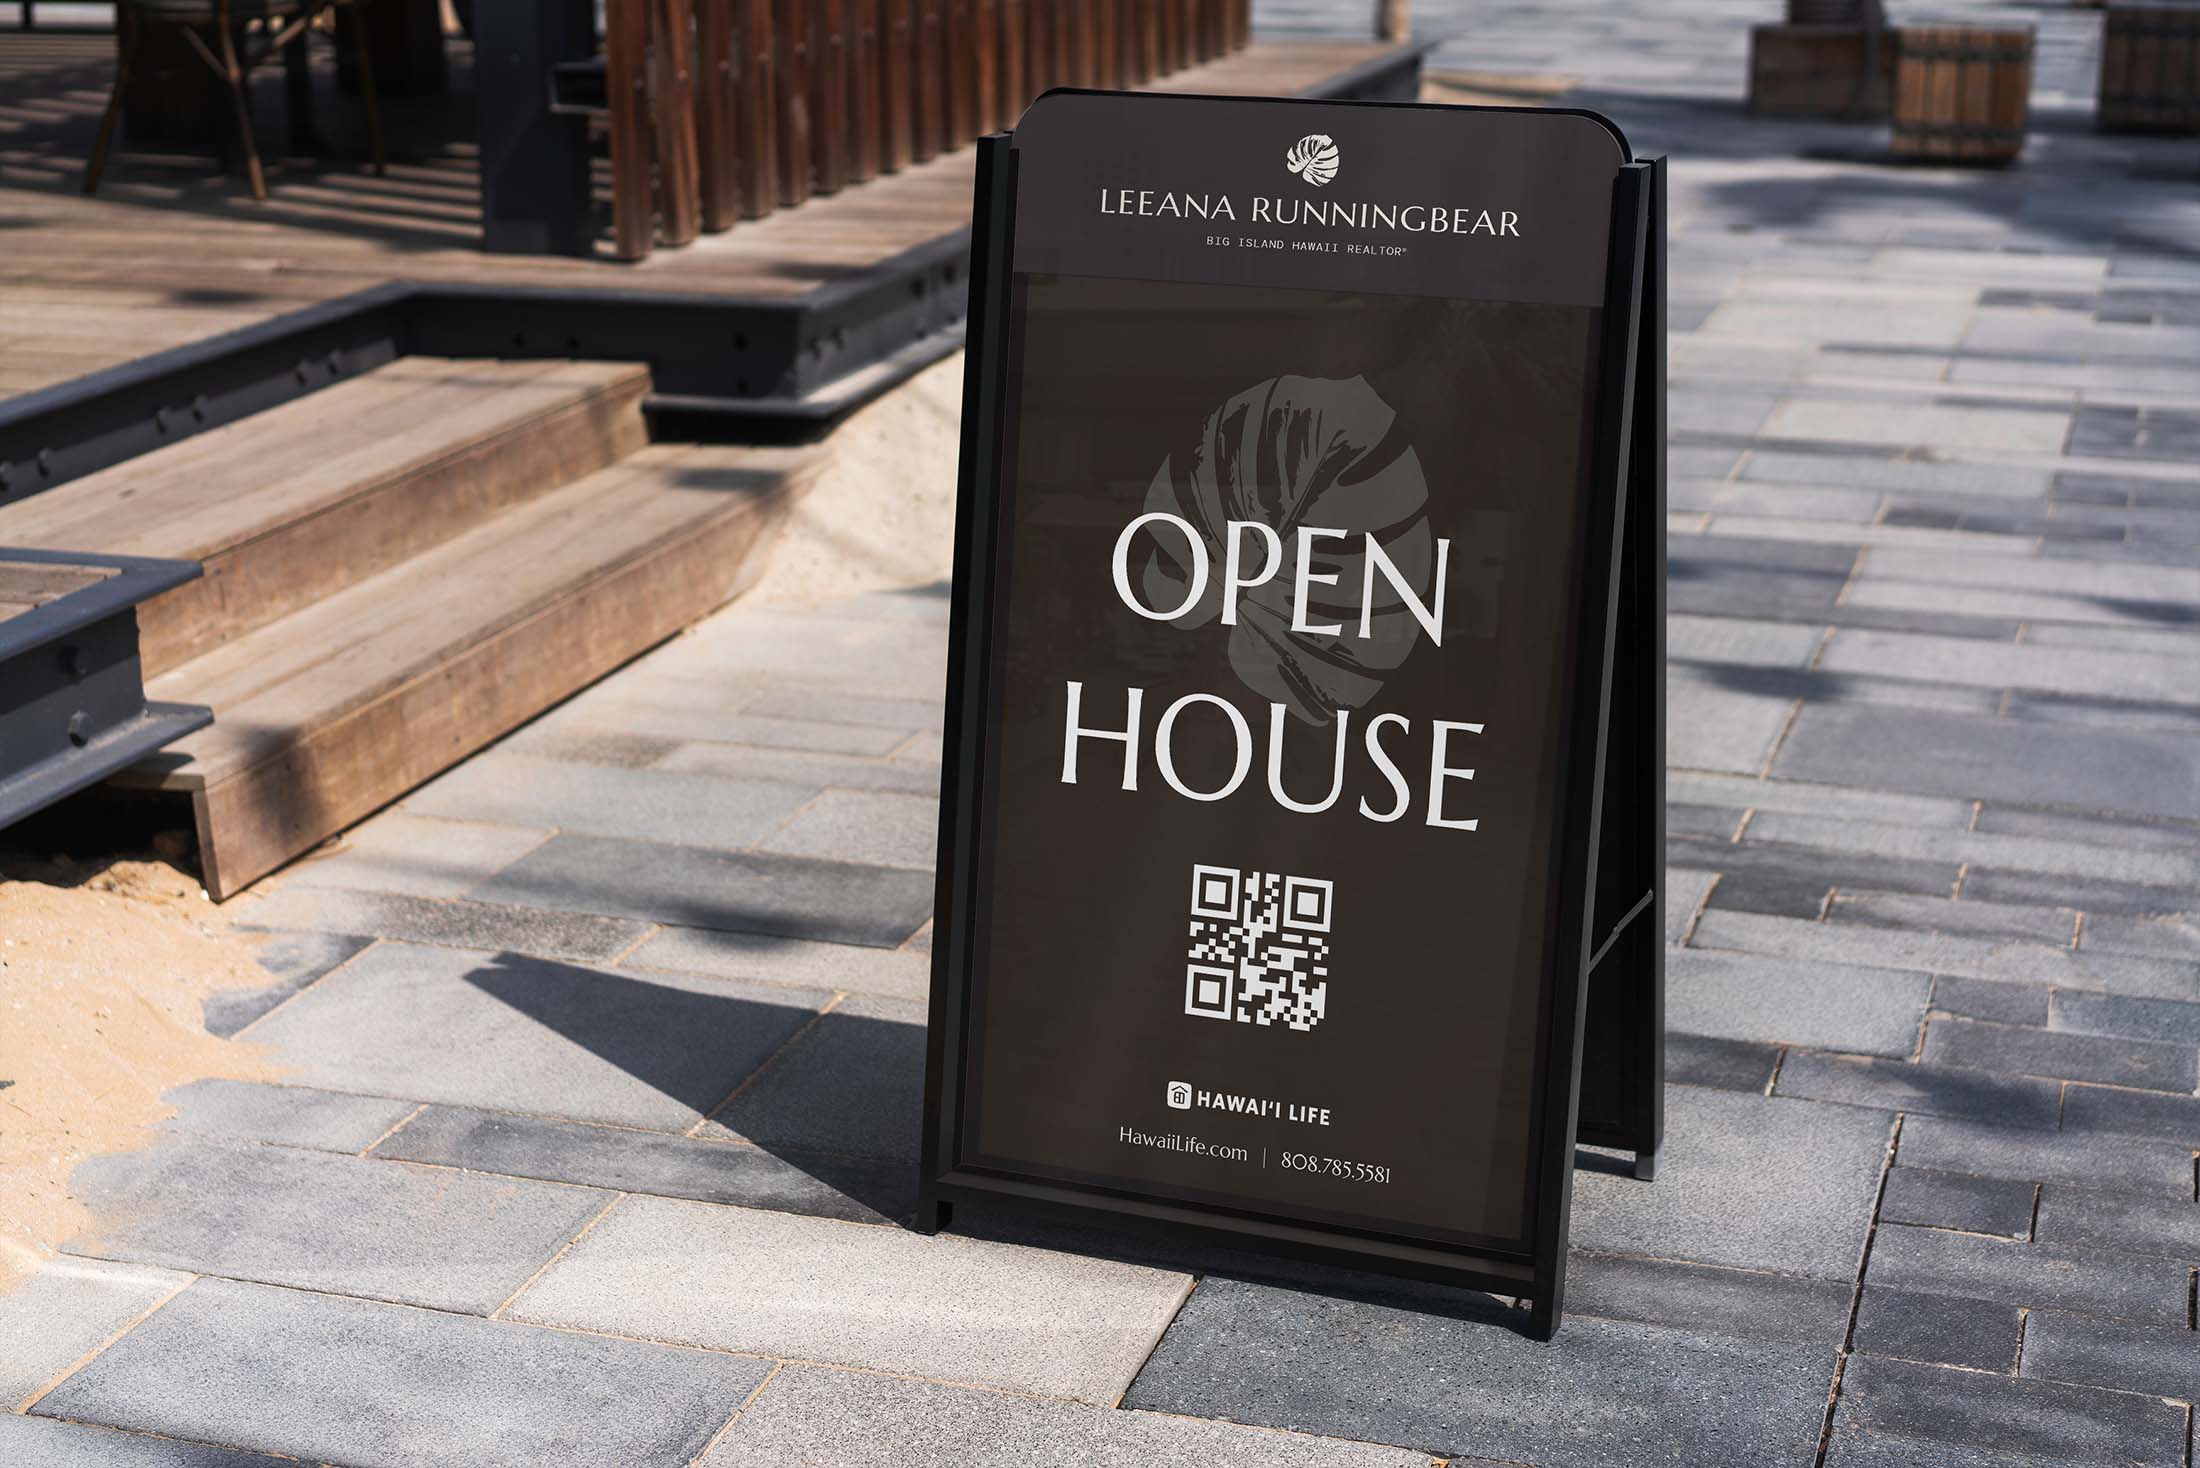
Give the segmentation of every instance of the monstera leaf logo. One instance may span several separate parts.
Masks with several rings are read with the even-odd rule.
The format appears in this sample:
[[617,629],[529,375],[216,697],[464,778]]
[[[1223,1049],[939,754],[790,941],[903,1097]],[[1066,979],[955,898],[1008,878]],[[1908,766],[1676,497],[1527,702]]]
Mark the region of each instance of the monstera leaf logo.
[[1340,163],[1340,150],[1329,135],[1304,136],[1286,155],[1287,170],[1315,186],[1325,186],[1337,176]]
[[[1232,671],[1258,697],[1283,704],[1308,725],[1327,725],[1339,709],[1364,707],[1417,644],[1421,626],[1380,574],[1367,610],[1368,637],[1360,637],[1367,570],[1366,537],[1373,536],[1416,596],[1427,602],[1434,573],[1434,538],[1426,516],[1427,486],[1417,454],[1405,440],[1393,410],[1363,378],[1327,379],[1288,375],[1271,378],[1232,396],[1207,416],[1195,447],[1164,460],[1149,487],[1144,509],[1174,514],[1195,528],[1205,543],[1210,574],[1204,595],[1171,624],[1189,630],[1220,620],[1228,522],[1258,520],[1277,532],[1285,552],[1277,575],[1240,593],[1226,651]],[[1192,569],[1162,539],[1138,572],[1148,606],[1178,606],[1191,591]],[[1346,536],[1315,541],[1310,572],[1336,575],[1334,583],[1309,583],[1306,623],[1341,625],[1341,635],[1292,631],[1301,526],[1346,531]]]

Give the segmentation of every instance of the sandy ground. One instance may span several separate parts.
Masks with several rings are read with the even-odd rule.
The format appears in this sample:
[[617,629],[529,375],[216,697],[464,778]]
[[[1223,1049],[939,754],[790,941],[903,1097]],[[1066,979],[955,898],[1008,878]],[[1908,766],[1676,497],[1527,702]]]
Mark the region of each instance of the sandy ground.
[[742,604],[812,605],[866,591],[924,586],[948,581],[952,567],[956,479],[964,357],[959,352],[850,416],[828,439],[832,455],[815,485],[795,508],[763,578]]
[[256,1047],[215,1038],[202,1029],[201,1000],[216,989],[269,983],[252,956],[257,941],[232,929],[192,878],[162,863],[125,861],[81,868],[58,862],[0,872],[0,1290],[11,1286],[83,1226],[89,1216],[67,1191],[67,1177],[86,1156],[140,1146],[149,1126],[171,1111],[158,1098],[171,1087],[200,1077],[262,1078],[272,1073]]

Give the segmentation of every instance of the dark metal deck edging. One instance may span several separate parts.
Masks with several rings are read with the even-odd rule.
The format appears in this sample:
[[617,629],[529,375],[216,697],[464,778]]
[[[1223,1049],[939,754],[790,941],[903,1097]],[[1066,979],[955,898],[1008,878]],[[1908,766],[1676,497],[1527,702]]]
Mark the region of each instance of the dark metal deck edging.
[[116,573],[0,622],[0,828],[118,771],[172,741],[212,722],[212,713],[203,706],[146,702],[138,653],[137,604],[202,574],[195,562],[0,546],[0,561],[110,568]]
[[[666,293],[613,285],[581,289],[392,281],[0,402],[0,506],[280,404],[405,355],[640,361],[651,369],[654,395],[645,403],[658,436],[744,442],[806,439],[961,345],[971,241],[965,226],[797,295],[747,296]],[[1423,57],[1434,40],[1406,44],[1301,94],[1324,99],[1397,99],[1416,92]]]

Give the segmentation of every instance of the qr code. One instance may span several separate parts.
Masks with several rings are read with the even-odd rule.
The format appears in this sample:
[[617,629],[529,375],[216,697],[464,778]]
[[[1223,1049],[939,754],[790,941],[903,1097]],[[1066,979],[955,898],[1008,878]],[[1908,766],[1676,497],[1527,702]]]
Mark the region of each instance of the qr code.
[[1280,1023],[1300,1032],[1309,1031],[1325,1018],[1333,886],[1332,881],[1197,864],[1193,867],[1185,1012],[1190,1015],[1269,1026]]

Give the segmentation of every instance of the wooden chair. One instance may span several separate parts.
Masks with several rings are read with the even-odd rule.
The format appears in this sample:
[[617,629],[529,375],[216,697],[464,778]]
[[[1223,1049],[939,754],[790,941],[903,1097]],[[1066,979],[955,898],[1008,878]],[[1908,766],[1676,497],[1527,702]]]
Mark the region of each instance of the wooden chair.
[[[369,55],[369,43],[358,6],[364,0],[117,0],[116,17],[122,33],[116,78],[85,174],[83,190],[87,196],[95,192],[107,158],[139,36],[146,25],[162,25],[180,30],[196,54],[230,89],[254,198],[265,203],[267,192],[250,111],[248,87],[251,72],[306,31],[324,10],[341,9],[349,11],[359,44],[361,91],[366,108],[374,173],[385,173],[384,149]],[[261,23],[258,47],[248,33],[240,42],[238,26],[255,21]],[[210,30],[212,45],[199,32]]]

